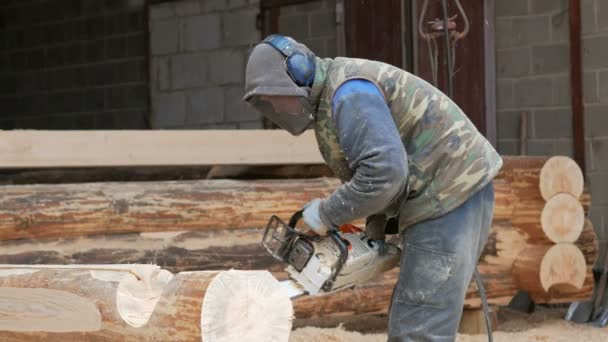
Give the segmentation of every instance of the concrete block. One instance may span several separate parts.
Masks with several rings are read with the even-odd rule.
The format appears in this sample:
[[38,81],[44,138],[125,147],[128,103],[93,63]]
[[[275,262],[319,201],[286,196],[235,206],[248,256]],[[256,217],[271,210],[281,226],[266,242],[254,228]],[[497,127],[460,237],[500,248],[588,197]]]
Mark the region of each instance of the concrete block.
[[[598,20],[602,20],[598,15],[598,11],[596,8],[596,0],[581,0],[581,29],[583,35],[590,34],[594,33],[598,31]],[[602,1],[597,1],[599,7]]]
[[[105,18],[102,16],[98,16],[96,17],[90,17],[85,19],[85,34],[89,39],[100,38],[104,36],[105,32],[104,33]],[[49,28],[52,43],[53,42],[59,42],[63,41],[63,31],[59,31],[59,28]]]
[[181,35],[180,46],[182,51],[198,51],[218,48],[220,45],[221,34],[220,33],[220,18],[219,14],[208,14],[184,18],[180,25],[181,25]]
[[310,33],[311,37],[336,37],[336,17],[335,10],[327,10],[325,11],[318,11],[310,13],[309,17]]
[[140,84],[138,85],[131,85],[123,87],[122,88],[124,100],[124,108],[145,108],[147,105],[147,99],[148,89],[147,85]]
[[206,124],[198,125],[198,127],[196,128],[215,130],[235,129],[237,129],[238,128],[236,123],[218,123],[214,124]]
[[528,142],[528,155],[537,156],[549,156],[554,155],[554,145],[552,141],[546,141],[532,140]]
[[586,172],[590,172],[594,171],[594,160],[593,156],[592,139],[588,138],[585,138],[585,153],[586,159],[585,157],[586,167]]
[[608,4],[604,1],[597,1],[597,13],[596,11],[598,30],[600,31],[604,31],[608,30]]
[[533,119],[534,121],[535,137],[541,139],[553,139],[572,138],[572,115],[570,109],[548,110],[539,110],[534,111]]
[[84,109],[87,111],[93,111],[97,112],[102,111],[105,107],[104,102],[105,104],[105,92],[103,88],[94,88],[85,90],[85,100]]
[[583,39],[583,64],[587,69],[594,68],[604,68],[608,67],[608,36],[596,36],[598,37],[586,38]]
[[263,129],[263,123],[261,119],[260,120],[254,121],[242,122],[238,123],[238,129]]
[[3,130],[12,130],[16,128],[15,120],[9,119],[7,120],[1,120],[0,123],[0,129]]
[[598,240],[608,240],[608,231],[605,230],[605,226],[608,221],[608,206],[600,206],[592,203],[589,213],[589,219],[592,221]]
[[555,43],[561,42],[565,43],[569,42],[569,18],[567,12],[561,15],[551,15],[551,41]]
[[568,74],[561,76],[555,76],[553,79],[553,104],[558,105],[569,105],[571,102],[571,90],[570,92],[571,84],[569,76]]
[[[26,71],[26,65],[25,52],[23,51],[18,51],[10,53],[9,58],[9,62],[11,70],[11,71],[16,72]],[[64,62],[62,57],[61,61],[62,65]],[[62,48],[60,54],[63,54]]]
[[513,0],[509,1],[496,1],[495,9],[496,17],[502,17],[519,16],[528,14],[528,0]]
[[599,99],[598,97],[599,102],[604,103],[608,103],[608,71],[601,71],[599,72],[598,73],[598,90]]
[[165,91],[171,89],[171,83],[169,57],[154,57],[151,62],[152,74],[151,83],[152,89],[156,88]]
[[502,155],[519,155],[519,141],[517,140],[499,140],[498,142],[497,151]]
[[200,0],[200,4],[201,10],[204,13],[219,11],[225,10],[227,8],[228,2],[229,1],[223,0]]
[[174,92],[172,93],[161,93],[156,100],[156,103],[153,120],[153,126],[157,128],[176,127],[184,124],[186,116],[186,103],[185,94],[182,92]]
[[[601,76],[601,72],[599,75],[594,71],[590,71],[588,72],[584,72],[583,77],[583,86],[584,100],[585,104],[589,104],[596,103],[600,101],[599,92],[599,82],[598,80]],[[608,73],[604,76],[605,88],[606,86],[604,95],[608,96]]]
[[105,40],[91,40],[84,43],[84,53],[85,61],[89,63],[93,63],[101,61],[105,58]]
[[105,17],[104,24],[104,31],[106,36],[126,33],[128,30],[128,22],[129,20],[128,13],[114,13]]
[[558,155],[568,156],[569,157],[574,158],[574,150],[573,141],[570,139],[566,140],[560,140],[555,142],[555,154]]
[[95,129],[142,129],[146,127],[145,122],[144,112],[140,110],[129,110],[127,111],[116,111],[99,113],[95,115]]
[[145,26],[144,19],[144,15],[143,11],[136,11],[138,12],[130,13],[128,15],[128,22],[127,31],[130,33],[138,32],[142,32],[146,30],[148,28]]
[[109,12],[114,11],[118,11],[122,9],[125,9],[128,4],[125,1],[121,0],[105,0],[104,2],[105,6],[104,6],[106,11]]
[[249,5],[247,0],[227,0],[227,9],[233,9],[238,8],[245,7]]
[[589,181],[590,185],[589,187],[593,204],[603,206],[608,205],[608,172],[604,172],[600,173],[596,173],[589,175]]
[[585,109],[585,129],[586,137],[591,138],[608,137],[608,106],[604,105],[598,106],[587,106]]
[[26,68],[29,70],[34,70],[43,68],[45,63],[45,50],[42,48],[38,49],[36,49],[27,51],[26,54]]
[[328,38],[330,39],[326,39],[325,43],[326,49],[326,54],[323,56],[319,56],[322,57],[326,57],[333,58],[337,56],[337,50],[338,50],[337,46],[337,42],[336,38]]
[[514,87],[515,101],[516,107],[539,106],[545,106],[550,104],[553,102],[552,79],[547,77],[543,78],[538,78],[524,79],[516,81]]
[[106,39],[105,44],[105,53],[106,59],[117,59],[126,57],[126,45],[127,41],[125,36],[119,36],[118,37]]
[[568,6],[567,0],[531,0],[530,3],[531,14],[546,14],[562,12],[562,11],[567,10]]
[[169,2],[165,2],[163,3],[159,3],[150,5],[150,10],[149,14],[150,16],[150,20],[153,21],[159,19],[163,19],[172,18],[176,15],[173,3]]
[[119,109],[125,107],[125,93],[123,87],[111,87],[105,88],[104,99],[104,107],[110,109]]
[[261,115],[250,105],[244,101],[243,102],[244,91],[243,87],[226,87],[224,94],[224,115],[225,121],[232,122],[261,121]]
[[551,24],[549,16],[542,16],[540,17],[517,17],[512,19],[513,23],[511,32],[506,32],[506,34],[510,35],[511,42],[510,46],[516,47],[533,45],[531,44],[545,43],[550,40],[551,31],[550,33]]
[[513,39],[511,39],[511,31],[513,27],[513,20],[509,18],[497,18],[496,21],[495,38],[496,36],[496,48],[501,49],[510,48],[513,44]]
[[196,124],[219,123],[223,121],[223,113],[224,107],[222,89],[219,87],[212,87],[190,92],[187,94],[188,112],[186,119],[186,124]]
[[295,14],[293,15],[281,15],[279,18],[279,33],[293,38],[297,40],[309,40],[310,36],[309,27],[309,16],[306,14]]
[[555,44],[551,45],[537,46],[532,47],[532,64],[533,72],[537,74],[550,73],[567,72],[570,66],[569,59],[570,50],[568,44]]
[[244,71],[245,59],[242,51],[237,49],[223,49],[211,53],[210,66],[210,79],[211,83],[218,85],[238,83],[244,83]]
[[164,20],[160,20],[151,22],[150,41],[151,51],[152,55],[160,55],[171,54],[177,52],[178,46],[178,25],[176,19],[168,19]]
[[201,10],[200,1],[196,0],[183,0],[174,3],[175,13],[179,16],[192,16],[200,14]]
[[608,172],[608,137],[604,138],[596,139],[591,139],[592,149],[592,154],[587,156],[587,158],[591,158],[593,161],[594,169],[595,171]]
[[[321,0],[313,0],[311,1],[305,2],[293,5],[286,6],[281,9],[281,13],[289,14],[300,13],[308,13],[316,10],[328,8],[328,2]],[[332,0],[333,4],[332,8],[335,8],[335,1]]]
[[[497,111],[496,116],[497,136],[499,140],[510,139],[518,139],[520,136],[520,123],[521,111]],[[530,120],[529,118],[529,125],[528,131],[530,136],[531,131]],[[531,118],[530,114],[528,117]]]
[[513,85],[515,83],[511,80],[503,80],[499,79],[497,82],[497,88],[496,92],[497,100],[497,109],[504,109],[513,108],[515,104],[514,99],[514,92]]
[[135,35],[131,35],[127,37],[127,56],[130,57],[142,56],[143,57],[147,55],[146,49],[145,45],[146,41],[145,35],[143,33]]
[[208,65],[208,61],[204,54],[190,54],[186,55],[179,55],[171,56],[171,80],[172,90],[201,86],[205,84],[207,79]]
[[259,9],[257,8],[247,8],[239,10],[222,13],[223,27],[222,45],[227,47],[252,45],[258,43],[261,38],[261,34],[256,25],[256,19]]
[[496,55],[497,61],[497,76],[500,78],[524,76],[530,74],[531,54],[531,50],[528,46],[523,48],[519,48],[504,50],[499,50]]
[[299,40],[299,41],[305,45],[319,57],[326,57],[327,55],[326,42],[327,38],[305,38],[307,39]]

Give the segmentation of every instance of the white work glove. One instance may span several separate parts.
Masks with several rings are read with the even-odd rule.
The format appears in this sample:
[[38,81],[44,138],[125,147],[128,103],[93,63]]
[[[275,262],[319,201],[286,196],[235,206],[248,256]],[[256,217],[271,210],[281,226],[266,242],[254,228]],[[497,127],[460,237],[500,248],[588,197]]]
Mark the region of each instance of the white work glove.
[[313,231],[319,235],[326,235],[328,230],[327,226],[322,222],[320,215],[320,207],[322,200],[320,199],[315,199],[307,203],[303,208],[302,219],[309,229]]

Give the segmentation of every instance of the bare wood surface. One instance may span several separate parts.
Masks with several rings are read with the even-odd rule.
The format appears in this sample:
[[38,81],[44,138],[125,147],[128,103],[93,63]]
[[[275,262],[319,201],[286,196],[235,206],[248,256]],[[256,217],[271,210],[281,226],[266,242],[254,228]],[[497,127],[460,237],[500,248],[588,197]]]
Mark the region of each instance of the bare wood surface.
[[223,165],[308,164],[323,163],[313,131],[307,131],[298,137],[294,137],[287,132],[279,130],[162,130],[66,131],[10,130],[12,131],[0,131],[0,150],[1,168],[84,167],[145,166]]
[[[305,179],[251,181],[215,180],[152,182],[16,185],[0,187],[0,240],[47,238],[63,238],[96,234],[166,231],[253,228],[264,227],[270,216],[275,214],[286,220],[312,198],[329,196],[341,183],[335,178]],[[537,189],[539,169],[545,162],[540,158],[514,158],[508,162],[495,181],[495,219],[512,219],[512,224],[533,234],[543,234],[540,219],[545,202]],[[585,210],[589,208],[589,196],[587,192],[580,198]]]
[[541,170],[540,179],[540,190],[542,195],[545,200],[549,199],[557,193],[569,193],[578,199],[583,192],[584,184],[584,177],[581,169],[577,163],[571,158],[563,156],[554,156],[547,161]]
[[[231,328],[237,333],[255,337],[262,332],[279,340],[287,338],[291,325],[292,308],[288,297],[280,288],[278,282],[266,271],[250,272],[235,271],[185,272],[174,276],[151,265],[130,265],[131,269],[142,276],[140,280],[110,271],[103,272],[89,271],[84,264],[81,268],[57,270],[44,269],[25,273],[18,270],[0,272],[0,303],[16,302],[15,298],[38,291],[58,294],[67,301],[60,305],[70,312],[89,315],[82,318],[66,316],[75,320],[58,326],[42,319],[49,314],[46,307],[56,304],[52,298],[42,299],[38,297],[38,304],[23,310],[5,310],[0,317],[0,338],[4,341],[38,341],[42,339],[52,341],[112,340],[129,341],[199,341],[204,340],[227,341],[236,337],[224,329]],[[266,296],[263,300],[249,301],[241,296]],[[241,289],[227,297],[229,289],[224,286]],[[87,324],[94,312],[100,320]],[[16,315],[23,321],[22,326],[14,323]],[[259,320],[260,311],[264,312],[265,320]],[[215,329],[201,329],[211,324]],[[51,318],[61,321],[61,316]],[[243,316],[243,310],[251,314]],[[86,323],[84,329],[79,322]]]
[[251,228],[265,227],[270,217],[275,214],[286,220],[306,203],[314,198],[328,196],[340,183],[334,179],[312,179],[306,180],[272,181],[233,181],[225,180],[125,183],[106,183],[6,186],[0,188],[0,240],[32,238],[62,238],[105,233],[139,232]]
[[582,252],[576,245],[568,243],[561,243],[553,245],[533,246],[525,248],[518,257],[513,265],[513,275],[514,281],[517,287],[528,292],[533,299],[545,298],[549,298],[554,295],[551,291],[552,287],[556,286],[556,291],[569,291],[574,292],[582,288],[586,280],[588,267],[585,262],[585,257]]
[[541,216],[541,223],[542,229],[545,234],[551,241],[556,243],[569,242],[571,243],[578,240],[585,224],[585,213],[582,205],[576,197],[568,193],[558,193],[549,199],[542,211]]

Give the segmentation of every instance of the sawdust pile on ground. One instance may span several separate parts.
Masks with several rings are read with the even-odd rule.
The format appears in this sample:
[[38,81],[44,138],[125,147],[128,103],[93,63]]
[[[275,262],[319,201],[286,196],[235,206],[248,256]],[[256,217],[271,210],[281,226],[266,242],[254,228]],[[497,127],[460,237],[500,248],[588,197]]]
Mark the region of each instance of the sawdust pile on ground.
[[[608,342],[608,327],[602,329],[586,325],[575,324],[562,319],[563,311],[542,311],[529,315],[509,312],[503,315],[500,323],[499,330],[494,333],[494,342],[526,342],[531,341],[564,342],[580,341],[589,342]],[[386,342],[386,334],[362,334],[358,332],[347,331],[342,328],[325,329],[310,327],[304,327],[293,331],[289,342]],[[456,342],[487,342],[487,335],[459,335]]]

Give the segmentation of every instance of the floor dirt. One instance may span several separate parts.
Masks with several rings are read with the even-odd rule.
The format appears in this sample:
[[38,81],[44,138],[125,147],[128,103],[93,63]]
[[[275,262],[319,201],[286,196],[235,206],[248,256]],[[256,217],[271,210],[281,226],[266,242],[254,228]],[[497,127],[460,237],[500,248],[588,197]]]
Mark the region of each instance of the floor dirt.
[[[598,328],[588,325],[575,324],[564,320],[564,309],[550,309],[542,308],[531,314],[525,314],[504,309],[499,312],[499,323],[498,330],[494,332],[494,342],[522,342],[526,341],[569,342],[577,341],[586,342],[608,342],[608,328]],[[301,327],[294,330],[291,335],[290,342],[386,342],[386,333],[373,333],[369,334],[347,330],[341,326],[333,328]],[[467,335],[459,334],[456,342],[487,342],[487,335]]]

